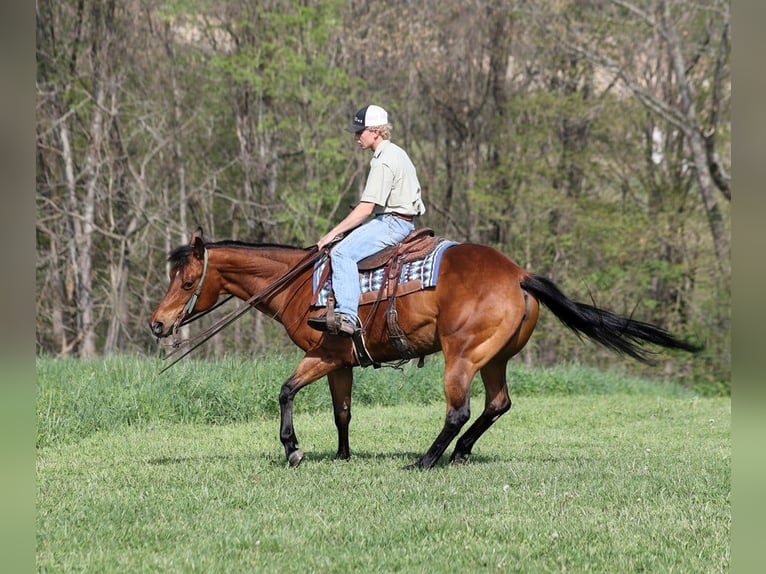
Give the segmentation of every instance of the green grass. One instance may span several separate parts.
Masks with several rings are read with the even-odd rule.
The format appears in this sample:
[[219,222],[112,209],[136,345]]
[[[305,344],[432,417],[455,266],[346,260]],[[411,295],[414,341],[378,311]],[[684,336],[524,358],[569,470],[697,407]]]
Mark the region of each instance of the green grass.
[[[278,395],[280,387],[298,362],[300,354],[248,360],[232,358],[213,362],[186,360],[161,375],[162,361],[127,357],[91,360],[37,358],[37,447],[83,439],[95,432],[125,426],[143,426],[156,422],[227,424],[273,417],[278,413]],[[674,385],[641,379],[616,372],[605,372],[577,366],[566,366],[531,370],[512,362],[508,365],[512,397],[591,394],[611,394],[673,396],[694,396],[691,392]],[[424,367],[419,370],[412,361],[398,371],[387,368],[356,370],[353,392],[354,405],[380,406],[441,404],[443,400],[443,361],[437,356],[428,358]],[[300,391],[295,400],[295,412],[332,412],[326,381],[322,379]],[[477,376],[472,389],[475,404],[481,404],[483,388]]]
[[[579,389],[558,383],[558,375],[545,372],[538,378],[553,380],[551,392],[514,393],[514,407],[476,444],[471,462],[458,468],[441,464],[429,472],[400,470],[429,447],[443,423],[441,384],[425,369],[402,373],[367,370],[359,373],[351,429],[352,461],[334,462],[336,436],[325,383],[310,386],[294,423],[307,459],[296,469],[287,468],[278,435],[276,392],[293,365],[287,358],[249,368],[234,360],[215,365],[189,363],[170,376],[156,377],[157,363],[124,359],[87,363],[38,361],[38,423],[46,427],[37,437],[37,566],[39,572],[464,572],[728,572],[730,555],[730,398],[699,398],[669,386],[612,375],[599,375],[571,367],[571,379],[581,381]],[[56,435],[54,420],[68,428]],[[482,399],[475,397],[474,417]]]

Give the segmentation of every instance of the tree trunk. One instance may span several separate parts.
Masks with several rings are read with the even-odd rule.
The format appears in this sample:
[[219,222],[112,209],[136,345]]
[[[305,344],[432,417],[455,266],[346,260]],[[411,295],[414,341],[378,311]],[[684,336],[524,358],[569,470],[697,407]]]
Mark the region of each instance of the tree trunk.
[[186,175],[181,127],[183,122],[183,97],[177,76],[177,65],[175,60],[174,39],[168,22],[165,26],[165,45],[167,56],[171,63],[170,68],[171,93],[172,103],[171,128],[174,171],[177,179],[176,186],[178,193],[178,218],[180,237],[182,242],[187,240],[189,234],[192,230],[187,227],[187,212],[188,204],[186,184]]
[[704,137],[698,120],[694,102],[694,93],[686,74],[686,64],[681,51],[681,43],[672,20],[668,2],[663,0],[660,7],[663,32],[667,43],[672,67],[681,91],[683,110],[686,120],[684,130],[689,144],[703,206],[706,212],[719,268],[723,274],[728,274],[730,252],[728,235],[717,199],[715,185],[710,172]]
[[85,195],[82,202],[80,212],[75,222],[75,243],[77,251],[77,299],[78,327],[82,337],[79,352],[80,357],[93,357],[97,356],[93,284],[93,243],[94,239],[96,206],[99,186],[101,182],[102,152],[105,139],[104,116],[106,97],[106,86],[109,79],[108,67],[110,49],[113,37],[112,32],[114,13],[114,0],[103,5],[99,2],[94,2],[91,9],[92,24],[94,29],[91,47],[92,65],[93,107],[89,130],[90,142],[86,153],[85,178]]

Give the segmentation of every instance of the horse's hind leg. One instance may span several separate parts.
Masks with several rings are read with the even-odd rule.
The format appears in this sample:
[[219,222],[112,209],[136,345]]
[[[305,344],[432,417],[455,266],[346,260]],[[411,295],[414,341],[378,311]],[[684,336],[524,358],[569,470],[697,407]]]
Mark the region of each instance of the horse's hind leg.
[[336,459],[346,460],[350,458],[349,433],[349,425],[351,418],[351,394],[353,378],[352,367],[345,367],[328,374],[328,380],[332,399],[334,414],[334,419],[338,434],[338,449],[336,455]]
[[470,454],[475,443],[497,419],[511,408],[511,402],[507,388],[506,369],[507,359],[499,359],[495,358],[480,370],[485,389],[485,407],[483,412],[462,436],[458,440],[454,451],[450,458],[450,463],[458,464],[464,462]]
[[476,370],[470,361],[460,359],[448,363],[445,367],[445,382],[444,386],[447,404],[447,411],[443,428],[427,452],[416,462],[406,467],[407,469],[420,468],[429,469],[436,463],[470,417],[469,393],[472,380]]

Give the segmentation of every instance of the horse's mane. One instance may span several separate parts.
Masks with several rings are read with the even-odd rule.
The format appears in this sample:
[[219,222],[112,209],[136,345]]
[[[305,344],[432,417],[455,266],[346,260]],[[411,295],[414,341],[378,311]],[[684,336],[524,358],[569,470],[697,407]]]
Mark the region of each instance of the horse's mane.
[[306,248],[281,244],[271,243],[254,243],[228,239],[226,240],[222,240],[215,242],[206,243],[206,247],[210,248],[214,248],[218,246],[223,247],[230,247],[250,249],[251,248],[269,248],[295,250],[306,250]]
[[[206,242],[205,247],[209,249],[213,249],[221,247],[226,247],[240,249],[278,249],[306,251],[308,248],[272,243],[254,243],[228,239],[214,242]],[[193,250],[193,246],[189,245],[183,245],[171,251],[168,257],[168,261],[173,266],[184,263]]]

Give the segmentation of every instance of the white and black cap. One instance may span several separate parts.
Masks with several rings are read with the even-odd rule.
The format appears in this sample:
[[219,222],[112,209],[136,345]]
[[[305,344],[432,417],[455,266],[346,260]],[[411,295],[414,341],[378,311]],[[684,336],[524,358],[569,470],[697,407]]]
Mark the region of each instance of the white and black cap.
[[358,133],[366,128],[383,126],[388,124],[388,114],[382,107],[375,105],[368,105],[358,111],[355,115],[351,125],[345,129],[353,133]]

